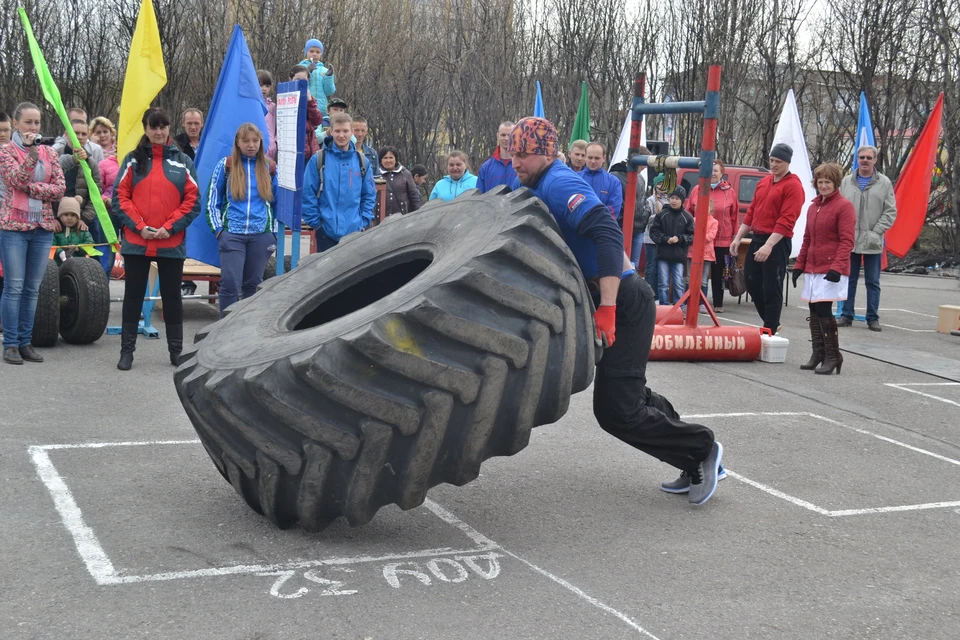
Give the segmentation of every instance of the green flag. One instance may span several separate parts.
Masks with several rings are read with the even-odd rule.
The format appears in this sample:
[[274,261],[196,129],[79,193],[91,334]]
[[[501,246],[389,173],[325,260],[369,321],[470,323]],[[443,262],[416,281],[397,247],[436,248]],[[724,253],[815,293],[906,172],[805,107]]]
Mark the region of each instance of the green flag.
[[571,145],[575,140],[581,140],[590,141],[590,122],[588,100],[588,91],[587,84],[584,80],[582,83],[580,100],[570,140]]
[[[37,73],[42,91],[46,100],[55,110],[59,116],[69,137],[73,149],[79,149],[80,145],[66,112],[58,89],[52,77],[35,37],[25,9],[21,6],[17,9],[26,32],[29,48]],[[89,189],[89,195],[96,211],[101,227],[108,243],[117,244],[117,237],[99,190],[92,176],[86,161],[80,159],[80,165]]]

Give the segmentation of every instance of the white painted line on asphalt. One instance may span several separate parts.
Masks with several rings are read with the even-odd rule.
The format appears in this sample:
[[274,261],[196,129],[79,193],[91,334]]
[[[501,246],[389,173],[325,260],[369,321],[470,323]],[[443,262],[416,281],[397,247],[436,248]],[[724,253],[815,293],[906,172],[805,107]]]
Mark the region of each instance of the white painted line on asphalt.
[[[928,503],[871,508],[836,510],[830,510],[785,493],[774,488],[741,475],[726,468],[728,475],[742,482],[776,497],[819,514],[831,517],[839,517],[883,513],[914,511],[960,506],[960,501]],[[831,419],[821,415],[808,412],[733,412],[731,413],[696,414],[685,415],[686,419],[711,419],[730,417],[765,417],[806,416],[896,445],[917,453],[923,454],[960,467],[960,461],[890,438]],[[916,383],[921,384],[954,385],[959,383]],[[889,382],[887,386],[898,386]]]
[[96,582],[101,585],[109,584],[109,579],[117,575],[115,569],[99,542],[93,530],[87,526],[72,494],[50,459],[43,447],[31,446],[28,450],[32,460],[36,467],[38,475],[48,490],[64,525],[73,538],[78,553]]
[[461,550],[454,550],[447,548],[427,550],[398,554],[391,554],[380,556],[337,557],[320,560],[305,560],[267,565],[240,565],[142,575],[114,576],[101,584],[127,584],[195,578],[264,573],[305,569],[326,566],[334,566],[407,560],[419,558],[483,553],[500,547],[494,546],[489,548],[477,548]]
[[555,582],[575,594],[583,600],[604,611],[613,615],[640,633],[654,640],[658,640],[657,636],[648,631],[629,617],[587,594],[574,585],[559,577],[545,570],[523,558],[511,552],[501,548],[501,551],[515,558],[528,566],[535,571]]
[[45,450],[82,449],[91,449],[113,447],[154,445],[191,444],[199,444],[200,440],[177,440],[155,441],[137,441],[90,443],[62,444],[58,444],[38,445],[33,448]]
[[[913,389],[907,388],[906,384],[885,383],[887,386],[922,396],[927,398],[936,400],[945,403],[960,407],[960,402],[955,401],[932,394],[926,393]],[[920,386],[920,384],[924,384],[928,386],[940,385],[945,386],[951,386],[960,384],[960,383],[918,383],[910,386]]]
[[727,468],[727,475],[753,487],[798,506],[820,514],[829,516],[831,512],[812,503],[790,495],[769,486],[753,480],[734,472]]
[[955,501],[951,502],[945,502],[885,507],[831,511],[828,515],[835,517],[881,513],[901,512],[922,510],[957,507],[960,506],[960,501]]
[[745,322],[726,317],[721,318],[722,322],[732,322],[738,324],[748,326],[759,327],[762,325],[758,325],[751,323]]
[[886,323],[883,326],[890,328],[901,330],[909,332],[920,333],[935,333],[937,330],[929,329],[914,329],[902,327]]
[[927,382],[923,383],[886,383],[887,386],[900,386],[904,387],[913,386],[960,386],[960,382]]
[[73,538],[78,552],[96,583],[102,586],[176,580],[188,578],[269,573],[332,565],[340,565],[407,560],[415,558],[468,555],[498,550],[514,558],[573,593],[582,600],[599,609],[614,616],[635,630],[653,640],[660,640],[628,616],[588,594],[579,588],[499,545],[432,500],[426,499],[423,505],[441,520],[465,534],[478,546],[472,549],[458,550],[443,548],[380,556],[362,556],[331,558],[320,560],[304,560],[272,565],[240,565],[140,575],[119,575],[93,531],[84,521],[81,511],[68,487],[50,459],[47,450],[84,449],[96,449],[114,446],[135,446],[181,444],[197,444],[200,440],[156,441],[36,445],[28,449],[39,476],[50,493],[65,527]]

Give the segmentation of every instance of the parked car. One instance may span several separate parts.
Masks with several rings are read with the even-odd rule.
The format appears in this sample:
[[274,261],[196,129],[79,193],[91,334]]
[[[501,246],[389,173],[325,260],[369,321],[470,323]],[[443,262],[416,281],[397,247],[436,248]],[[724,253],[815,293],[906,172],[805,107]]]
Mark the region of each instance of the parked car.
[[[748,208],[753,199],[757,184],[764,177],[770,173],[769,169],[751,166],[727,165],[724,177],[734,190],[738,198],[738,220],[742,223]],[[689,198],[696,197],[694,190],[698,182],[698,171],[694,169],[679,169],[678,174],[678,181],[686,190]]]

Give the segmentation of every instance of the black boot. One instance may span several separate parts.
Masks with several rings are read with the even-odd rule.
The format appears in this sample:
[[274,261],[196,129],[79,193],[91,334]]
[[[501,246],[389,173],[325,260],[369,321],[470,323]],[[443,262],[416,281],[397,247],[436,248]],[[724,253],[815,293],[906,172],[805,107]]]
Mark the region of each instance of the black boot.
[[843,361],[839,347],[837,319],[832,315],[827,318],[819,318],[824,338],[825,354],[825,358],[823,364],[815,370],[815,373],[828,375],[833,373],[834,368],[839,376]]
[[179,364],[180,355],[182,351],[183,337],[183,324],[165,324],[167,338],[168,348],[171,363],[175,366]]
[[810,360],[799,367],[803,370],[813,370],[824,361],[825,357],[824,335],[820,323],[819,318],[811,316],[808,320],[812,339],[812,354]]
[[123,371],[127,371],[131,369],[133,360],[133,356],[136,346],[137,337],[139,329],[139,322],[135,323],[122,323],[121,342],[121,353],[117,368]]

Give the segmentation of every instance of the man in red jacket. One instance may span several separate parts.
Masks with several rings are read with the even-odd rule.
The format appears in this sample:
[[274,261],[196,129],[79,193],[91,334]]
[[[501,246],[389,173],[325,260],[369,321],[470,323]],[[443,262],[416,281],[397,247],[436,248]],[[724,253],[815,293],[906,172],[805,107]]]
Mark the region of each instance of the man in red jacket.
[[740,227],[730,246],[731,255],[737,255],[741,241],[748,231],[753,231],[752,241],[748,251],[744,271],[747,289],[766,328],[774,334],[778,331],[783,303],[783,285],[786,274],[786,265],[791,252],[794,228],[805,201],[804,189],[799,178],[789,170],[793,152],[791,146],[781,143],[775,145],[771,151],[769,163],[772,174],[758,182],[754,198]]

